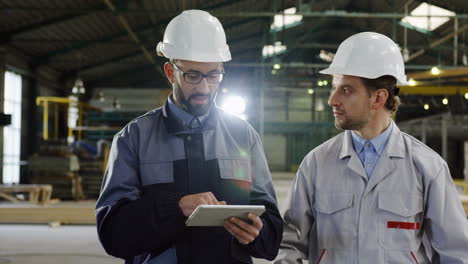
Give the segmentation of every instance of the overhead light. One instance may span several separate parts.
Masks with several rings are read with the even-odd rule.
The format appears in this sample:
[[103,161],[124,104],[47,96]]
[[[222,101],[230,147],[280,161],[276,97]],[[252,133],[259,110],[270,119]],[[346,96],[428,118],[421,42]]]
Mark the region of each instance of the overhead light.
[[412,78],[410,78],[408,82],[409,86],[416,86],[416,81]]
[[118,110],[121,109],[121,105],[119,100],[115,97],[114,96],[112,104],[113,108]]
[[278,14],[274,16],[274,20],[272,25],[271,23],[270,31],[274,32],[281,31],[279,30],[290,28],[298,25],[301,24],[303,17],[302,15],[293,15],[296,14],[296,7],[291,7],[291,8],[284,9],[282,14]]
[[324,86],[328,85],[328,81],[327,80],[323,80],[322,83]]
[[322,98],[318,97],[315,103],[315,111],[320,112],[325,110],[325,104]]
[[287,49],[287,47],[286,45],[282,45],[281,42],[277,41],[274,45],[265,45],[262,50],[262,54],[264,58],[270,57],[284,53]]
[[431,74],[434,75],[439,75],[440,73],[440,71],[438,67],[435,66],[431,68]]
[[246,103],[244,99],[240,96],[230,96],[226,97],[221,107],[223,110],[227,112],[237,116],[243,119],[245,119],[245,115],[243,115],[246,108]]
[[468,93],[465,93],[464,97],[466,97],[464,98],[468,100]]
[[273,67],[275,70],[279,70],[281,67],[281,65],[277,63],[273,65]]
[[272,75],[276,75],[277,74],[277,70],[273,69],[271,72]]
[[77,78],[75,81],[74,86],[72,88],[72,93],[75,94],[85,94],[86,90],[84,86],[83,80],[81,78]]
[[334,53],[325,51],[326,50],[320,50],[319,57],[321,59],[327,62],[332,62],[335,55]]
[[443,24],[449,21],[451,17],[455,16],[455,12],[446,9],[430,4],[423,2],[419,6],[412,10],[409,16],[404,17],[401,21],[423,30],[432,31],[434,30]]
[[101,91],[98,93],[98,97],[100,102],[104,102],[105,100],[104,93],[105,92]]
[[429,110],[429,104],[424,104],[424,108],[425,110]]
[[322,81],[318,81],[317,84],[318,86],[322,86],[323,84],[323,82]]
[[406,63],[409,59],[409,50],[406,48],[404,48],[402,54],[403,52],[403,58]]
[[443,98],[442,103],[445,105],[449,104],[448,103],[448,99],[447,98]]
[[308,94],[312,95],[313,93],[314,95],[314,89],[308,89]]

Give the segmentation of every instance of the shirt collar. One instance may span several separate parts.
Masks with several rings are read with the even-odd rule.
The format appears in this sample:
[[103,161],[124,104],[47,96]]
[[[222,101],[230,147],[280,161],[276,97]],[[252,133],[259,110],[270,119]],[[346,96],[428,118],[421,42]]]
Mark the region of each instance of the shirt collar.
[[[391,120],[390,123],[388,127],[379,135],[375,137],[369,141],[370,143],[376,151],[379,156],[381,155],[387,143],[391,133],[393,127],[393,123]],[[364,146],[367,141],[367,140],[361,137],[356,133],[352,130],[351,133],[355,150],[358,154],[362,151]]]
[[351,131],[352,139],[354,148],[356,152],[356,153],[360,154],[363,149],[364,145],[365,144],[367,140],[361,137],[356,133],[353,131]]

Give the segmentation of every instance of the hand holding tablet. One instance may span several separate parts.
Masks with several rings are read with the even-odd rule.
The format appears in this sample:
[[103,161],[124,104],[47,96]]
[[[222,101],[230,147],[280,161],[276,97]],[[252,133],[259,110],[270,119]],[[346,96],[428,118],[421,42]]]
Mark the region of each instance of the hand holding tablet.
[[189,217],[186,222],[186,226],[223,226],[225,220],[231,217],[237,217],[246,221],[249,221],[247,216],[249,212],[259,216],[265,212],[265,206],[249,205],[199,205],[193,212]]

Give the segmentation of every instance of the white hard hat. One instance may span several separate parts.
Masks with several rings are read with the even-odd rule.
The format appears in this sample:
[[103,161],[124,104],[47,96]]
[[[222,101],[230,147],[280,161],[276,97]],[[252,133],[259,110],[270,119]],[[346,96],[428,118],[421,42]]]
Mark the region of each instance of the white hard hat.
[[228,45],[226,43],[226,38],[224,30],[218,19],[205,11],[199,10],[187,10],[177,16],[170,21],[165,31],[163,41],[158,43],[156,50],[158,55],[171,59],[178,59],[201,62],[225,62],[231,60],[231,56]]
[[349,75],[373,79],[386,75],[391,75],[397,79],[398,84],[403,85],[407,85],[407,79],[405,74],[403,57],[397,44],[392,40],[386,36],[375,32],[363,32],[351,36],[342,42],[338,48],[337,52],[330,66],[319,72],[325,74],[338,74]]

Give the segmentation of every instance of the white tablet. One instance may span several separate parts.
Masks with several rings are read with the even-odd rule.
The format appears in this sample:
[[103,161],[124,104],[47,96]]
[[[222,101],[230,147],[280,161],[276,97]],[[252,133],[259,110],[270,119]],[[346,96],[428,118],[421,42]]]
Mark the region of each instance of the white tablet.
[[225,220],[229,218],[234,216],[243,219],[248,220],[247,213],[253,213],[259,216],[265,212],[265,206],[261,205],[260,206],[254,205],[200,205],[195,209],[186,221],[186,226],[223,226]]

